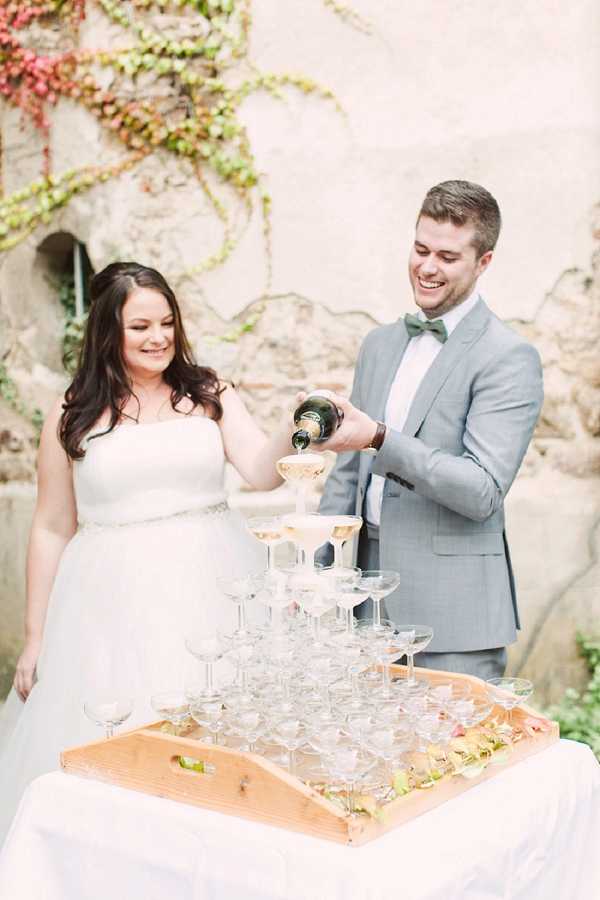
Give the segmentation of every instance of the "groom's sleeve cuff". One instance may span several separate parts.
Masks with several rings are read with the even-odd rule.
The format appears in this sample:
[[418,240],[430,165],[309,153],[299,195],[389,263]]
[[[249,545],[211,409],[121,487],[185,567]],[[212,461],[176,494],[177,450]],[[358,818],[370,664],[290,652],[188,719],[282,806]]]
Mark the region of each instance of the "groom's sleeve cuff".
[[415,439],[394,431],[388,428],[382,445],[378,452],[373,464],[372,472],[395,482],[410,490],[414,490],[414,485],[410,479],[409,469],[411,468],[409,462],[411,454],[414,450]]

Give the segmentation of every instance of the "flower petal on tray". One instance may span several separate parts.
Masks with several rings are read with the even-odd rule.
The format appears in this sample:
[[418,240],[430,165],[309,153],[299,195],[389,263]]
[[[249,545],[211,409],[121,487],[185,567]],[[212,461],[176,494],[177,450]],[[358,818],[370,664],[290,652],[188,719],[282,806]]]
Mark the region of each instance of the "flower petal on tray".
[[527,734],[531,736],[538,732],[548,732],[551,728],[551,723],[546,719],[530,716],[523,720],[523,727]]

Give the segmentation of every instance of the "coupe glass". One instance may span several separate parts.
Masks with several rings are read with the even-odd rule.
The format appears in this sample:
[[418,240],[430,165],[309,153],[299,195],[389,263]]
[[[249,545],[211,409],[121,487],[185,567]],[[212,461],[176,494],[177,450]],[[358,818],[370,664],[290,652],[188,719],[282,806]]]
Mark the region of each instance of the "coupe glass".
[[346,630],[346,640],[353,640],[355,636],[355,622],[353,612],[354,609],[368,599],[369,593],[362,583],[362,578],[359,577],[355,580],[343,581],[337,584],[334,589],[335,590],[334,597],[337,605],[343,612],[345,618]]
[[334,527],[335,517],[308,513],[299,514],[295,513],[282,516],[284,536],[291,541],[304,552],[305,566],[308,570],[315,570],[315,553],[318,548],[329,541]]
[[489,696],[484,695],[459,698],[453,701],[447,708],[448,715],[461,725],[466,728],[475,726],[487,719],[491,712],[493,707],[493,699]]
[[[372,626],[372,622],[367,619],[361,619],[357,624],[356,632],[366,653],[375,661],[377,656],[376,650],[378,642],[388,634],[393,634],[396,630],[394,623],[386,619],[381,619],[379,627],[375,629]],[[362,679],[366,684],[369,689],[379,685],[383,682],[383,678],[382,673],[374,665],[362,674]]]
[[532,695],[534,687],[532,682],[523,678],[504,676],[487,679],[488,693],[492,701],[503,708],[506,713],[506,722],[513,729],[512,714],[512,710],[522,704]]
[[[401,694],[399,702],[400,708],[402,712],[406,717],[412,728],[416,730],[416,727],[420,718],[426,715],[434,709],[436,713],[439,713],[439,709],[432,707],[427,692],[416,692],[406,691]],[[403,679],[401,683],[405,684],[407,680]]]
[[262,641],[259,649],[267,665],[267,676],[258,692],[265,710],[276,710],[279,715],[289,715],[295,707],[294,701],[291,695],[291,682],[296,679],[299,647],[297,641],[291,632],[275,633]]
[[161,692],[151,695],[151,705],[155,712],[172,725],[176,734],[189,716],[189,701],[185,692],[177,690],[170,690],[172,691]]
[[236,669],[236,679],[234,687],[230,688],[227,694],[228,702],[237,706],[251,706],[254,702],[254,698],[249,688],[248,669],[256,659],[257,655],[256,639],[250,636],[242,637],[236,635],[231,637],[224,636],[232,642],[229,657],[234,662]]
[[343,668],[336,659],[330,656],[318,656],[307,659],[307,667],[306,674],[314,683],[320,692],[321,700],[321,708],[318,712],[318,716],[324,719],[332,718],[331,699],[329,689],[331,685],[337,681],[343,676],[344,672]]
[[105,739],[113,738],[114,729],[124,723],[129,717],[133,710],[133,701],[132,697],[117,696],[108,694],[96,696],[85,701],[83,707],[85,715],[95,724],[105,729]]
[[[342,585],[355,584],[359,581],[362,573],[360,568],[356,567],[339,567],[334,565],[321,567],[317,569],[317,574],[323,581],[324,589],[327,594],[334,602],[336,606],[336,621],[332,625],[332,630],[336,633],[347,630],[348,611],[342,607],[338,601],[338,590]],[[349,615],[353,615],[351,609]]]
[[335,522],[333,530],[330,540],[334,548],[334,567],[339,570],[344,570],[342,552],[344,543],[360,530],[364,520],[359,516],[348,515],[334,516]]
[[284,617],[285,610],[289,609],[294,601],[290,594],[288,583],[287,570],[274,569],[265,573],[263,577],[258,576],[254,579],[257,587],[256,599],[268,609],[269,613],[266,627],[262,626],[261,631],[280,631],[286,627]]
[[303,611],[307,614],[311,623],[313,642],[311,652],[320,652],[326,649],[321,639],[320,628],[320,618],[329,611],[335,608],[336,602],[335,597],[329,589],[329,580],[323,575],[324,569],[316,569],[309,579],[291,576],[291,586],[297,585],[298,592],[296,598]]
[[414,668],[414,656],[418,653],[423,651],[429,644],[433,637],[433,629],[428,626],[409,624],[403,624],[397,627],[401,632],[410,632],[415,635],[406,650],[407,662],[407,673],[404,686],[405,690],[417,691],[426,690],[428,686],[427,682],[420,681],[416,678]]
[[333,718],[327,721],[323,721],[318,719],[313,720],[309,720],[309,731],[307,737],[308,744],[320,755],[322,772],[326,773],[328,768],[327,761],[327,757],[333,753],[345,743],[347,743],[347,736],[338,720]]
[[371,624],[374,629],[378,629],[381,625],[381,601],[398,588],[401,578],[398,572],[390,570],[363,570],[361,584],[368,590],[373,602],[373,615]]
[[246,611],[246,602],[254,598],[262,585],[260,576],[245,576],[243,577],[220,577],[216,579],[217,588],[235,604],[237,608],[238,623],[234,634],[245,635],[252,632],[252,629],[248,629]]
[[221,635],[194,635],[185,640],[186,649],[205,666],[205,689],[197,694],[197,699],[211,699],[217,697],[219,693],[214,686],[214,664],[225,656],[231,648],[231,641]]
[[419,717],[416,722],[416,734],[423,742],[417,749],[423,752],[427,752],[430,744],[441,746],[443,749],[449,742],[455,727],[455,721],[449,718],[442,716],[438,710],[432,709]]
[[386,785],[390,785],[393,778],[392,763],[409,747],[412,740],[412,732],[403,726],[391,721],[391,723],[380,723],[365,736],[364,741],[368,750],[383,761]]
[[351,695],[345,701],[340,690],[340,695],[343,710],[348,714],[362,710],[366,702],[371,702],[368,698],[363,697],[360,684],[360,676],[373,665],[374,659],[367,652],[361,641],[341,642],[336,641],[335,650],[337,656],[345,669],[348,681],[344,682],[347,688],[345,693]]
[[255,752],[255,747],[256,743],[265,733],[267,729],[267,720],[263,714],[257,708],[249,708],[240,711],[232,715],[229,721],[229,725],[234,734],[238,734],[244,738],[247,743],[249,752]]
[[327,758],[326,762],[333,776],[340,779],[344,783],[347,799],[347,810],[350,815],[354,813],[354,795],[356,783],[360,781],[375,767],[376,761],[374,756],[356,747],[345,746],[337,749]]
[[296,513],[302,514],[306,512],[306,491],[309,484],[314,481],[323,473],[326,463],[325,458],[320,454],[303,452],[286,456],[277,461],[276,468],[281,477],[296,490]]
[[390,673],[390,666],[400,657],[404,655],[414,639],[414,631],[403,631],[394,627],[386,627],[386,631],[380,631],[378,639],[373,642],[371,648],[371,653],[383,669],[383,684],[381,689],[375,692],[377,698],[385,701],[394,699],[395,695],[392,689]]
[[272,728],[271,735],[272,740],[281,745],[288,751],[289,757],[288,767],[291,775],[295,775],[297,763],[296,756],[296,751],[307,741],[308,731],[306,724],[298,718],[292,717],[285,717],[276,722]]
[[441,711],[448,713],[455,701],[460,700],[468,700],[473,697],[473,693],[469,684],[459,684],[451,682],[445,682],[430,687],[428,693],[428,700],[430,705]]
[[281,517],[250,517],[246,523],[247,527],[254,537],[267,547],[267,566],[270,573],[275,569],[273,547],[285,540],[283,534]]
[[376,725],[377,721],[368,708],[363,710],[354,712],[348,712],[346,722],[346,727],[351,737],[359,747],[363,745],[365,738]]
[[212,741],[216,746],[219,742],[219,735],[225,726],[226,722],[226,711],[220,698],[213,700],[201,700],[192,703],[190,707],[190,713],[194,721],[208,730],[211,736]]

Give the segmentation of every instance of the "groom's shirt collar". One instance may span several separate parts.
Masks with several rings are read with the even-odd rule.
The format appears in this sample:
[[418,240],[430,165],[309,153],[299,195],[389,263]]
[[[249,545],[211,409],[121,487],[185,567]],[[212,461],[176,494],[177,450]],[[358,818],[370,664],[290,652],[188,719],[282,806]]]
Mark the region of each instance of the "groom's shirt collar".
[[[441,316],[437,317],[435,320],[440,320],[445,324],[448,337],[460,322],[474,307],[480,298],[477,286],[473,291],[467,299]],[[416,316],[422,321],[425,321],[426,317],[423,311],[419,309]]]

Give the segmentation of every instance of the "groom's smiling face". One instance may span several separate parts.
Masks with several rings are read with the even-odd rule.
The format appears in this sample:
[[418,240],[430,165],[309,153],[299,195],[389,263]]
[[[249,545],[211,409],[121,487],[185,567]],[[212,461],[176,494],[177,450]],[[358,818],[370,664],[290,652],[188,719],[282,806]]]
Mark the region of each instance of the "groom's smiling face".
[[414,243],[409,256],[409,276],[416,304],[422,309],[428,319],[439,317],[469,297],[479,276],[487,267],[492,257],[492,250],[478,258],[474,244],[475,228],[469,224],[458,226],[449,221],[439,222],[423,215],[417,223]]

